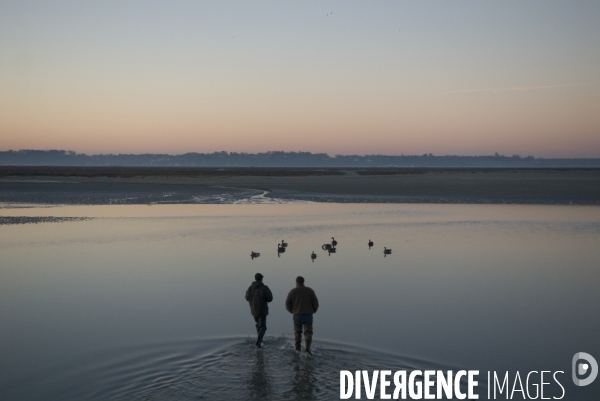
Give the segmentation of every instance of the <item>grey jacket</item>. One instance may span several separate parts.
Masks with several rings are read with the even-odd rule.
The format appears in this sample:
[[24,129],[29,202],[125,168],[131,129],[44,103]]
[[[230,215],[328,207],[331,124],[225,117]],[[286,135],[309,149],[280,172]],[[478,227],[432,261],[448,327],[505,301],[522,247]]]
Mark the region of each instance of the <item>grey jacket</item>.
[[269,311],[268,302],[272,302],[273,296],[269,288],[260,281],[254,281],[250,286],[246,292],[245,298],[249,303],[251,311],[252,316],[256,317],[261,316],[267,316]]

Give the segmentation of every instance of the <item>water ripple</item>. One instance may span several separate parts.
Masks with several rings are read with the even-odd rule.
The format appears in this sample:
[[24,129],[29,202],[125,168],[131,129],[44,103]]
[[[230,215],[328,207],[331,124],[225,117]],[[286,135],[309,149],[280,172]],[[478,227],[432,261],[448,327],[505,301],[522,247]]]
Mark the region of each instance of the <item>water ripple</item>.
[[265,337],[265,347],[259,350],[254,348],[254,339],[245,337],[234,337],[204,340],[197,340],[140,347],[134,350],[122,351],[83,362],[76,371],[64,372],[56,371],[52,379],[56,391],[48,398],[66,400],[71,399],[84,400],[123,399],[134,400],[310,400],[339,398],[339,384],[340,370],[377,370],[450,369],[448,365],[431,361],[388,354],[351,345],[321,340],[313,345],[313,357],[294,351],[293,340],[288,336]]

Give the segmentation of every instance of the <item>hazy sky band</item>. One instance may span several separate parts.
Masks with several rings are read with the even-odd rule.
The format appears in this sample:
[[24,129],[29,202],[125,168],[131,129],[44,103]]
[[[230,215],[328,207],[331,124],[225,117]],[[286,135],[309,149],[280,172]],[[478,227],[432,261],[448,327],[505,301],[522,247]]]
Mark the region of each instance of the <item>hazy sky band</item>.
[[600,157],[600,2],[594,1],[411,2],[157,2],[153,1],[53,2],[0,1],[0,149],[69,149],[89,153],[174,153],[219,151],[258,152],[273,150],[325,152],[332,154],[528,154],[545,157]]

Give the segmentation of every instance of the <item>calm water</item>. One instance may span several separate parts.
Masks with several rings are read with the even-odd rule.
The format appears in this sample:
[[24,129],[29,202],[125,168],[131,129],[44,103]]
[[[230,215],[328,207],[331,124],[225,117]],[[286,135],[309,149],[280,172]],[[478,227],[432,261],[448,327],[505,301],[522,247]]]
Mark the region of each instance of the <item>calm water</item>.
[[[75,206],[0,210],[7,223],[36,221],[15,216],[44,217],[41,224],[2,224],[0,232],[0,400],[71,399],[335,399],[339,397],[339,369],[480,369],[480,389],[485,390],[485,371],[562,370],[567,399],[600,399],[599,380],[586,388],[575,388],[570,380],[572,355],[582,350],[600,359],[600,207],[585,206],[284,204],[280,205],[209,205]],[[292,317],[285,311],[284,300],[297,275],[303,275],[322,305],[315,317],[314,332],[315,357],[309,358],[292,351]],[[243,295],[258,271],[275,296],[267,323],[266,349],[253,350],[254,323]],[[337,253],[329,256],[320,247],[334,236],[339,243]],[[286,252],[278,257],[275,245],[283,239],[290,244]],[[392,255],[383,256],[383,246],[394,249]],[[250,251],[261,252],[261,257],[251,260]],[[309,256],[313,250],[319,256],[313,264]],[[369,238],[376,243],[370,250],[367,245]]]

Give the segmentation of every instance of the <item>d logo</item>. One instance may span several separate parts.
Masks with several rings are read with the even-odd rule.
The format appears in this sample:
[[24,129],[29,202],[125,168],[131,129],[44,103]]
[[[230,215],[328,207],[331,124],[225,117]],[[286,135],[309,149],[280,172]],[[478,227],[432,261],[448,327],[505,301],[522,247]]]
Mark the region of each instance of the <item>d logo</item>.
[[[595,359],[590,354],[583,352],[578,352],[573,356],[572,363],[572,378],[574,382],[577,386],[586,386],[590,384],[594,381],[597,376],[598,372],[598,365]],[[577,375],[585,375],[591,367],[591,370],[588,377],[584,379],[578,379]],[[582,363],[577,366],[577,362],[581,359],[585,360],[588,363]]]

